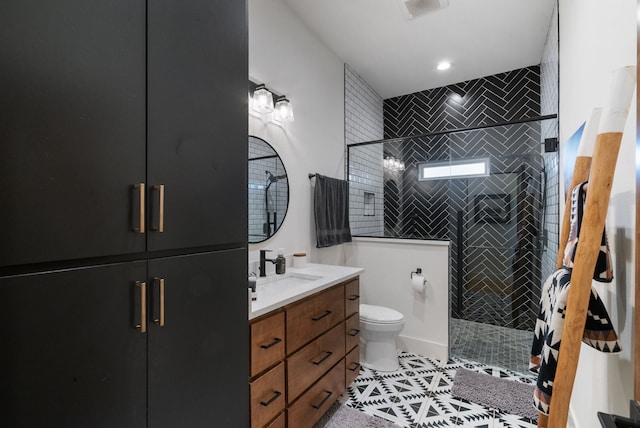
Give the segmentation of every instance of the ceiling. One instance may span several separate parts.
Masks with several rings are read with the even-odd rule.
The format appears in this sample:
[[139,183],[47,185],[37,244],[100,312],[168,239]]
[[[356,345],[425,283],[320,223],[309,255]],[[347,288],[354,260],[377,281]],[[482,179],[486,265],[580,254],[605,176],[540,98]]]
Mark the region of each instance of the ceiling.
[[[384,99],[495,74],[519,68],[540,64],[544,45],[556,0],[449,0],[447,7],[410,19],[402,0],[282,0],[320,40],[353,69]],[[440,71],[435,68],[440,60],[448,60],[452,64],[450,70]],[[406,0],[414,4],[445,0]]]

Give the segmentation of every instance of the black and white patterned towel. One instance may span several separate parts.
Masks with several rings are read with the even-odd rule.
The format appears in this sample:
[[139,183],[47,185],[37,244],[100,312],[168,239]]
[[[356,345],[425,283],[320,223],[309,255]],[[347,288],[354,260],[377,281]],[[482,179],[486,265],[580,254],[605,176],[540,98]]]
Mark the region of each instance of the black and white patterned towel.
[[[571,220],[571,234],[565,250],[564,267],[553,273],[543,285],[539,311],[535,328],[529,370],[539,375],[534,393],[534,403],[538,411],[548,415],[556,370],[563,328],[572,267],[578,241],[580,226],[584,209],[584,191],[586,183],[582,183],[574,188],[572,195]],[[621,351],[618,337],[604,304],[592,286],[583,338],[583,342],[600,351],[610,353]],[[602,282],[611,282],[613,275],[610,254],[605,232],[603,230],[602,245],[594,273],[594,280]]]

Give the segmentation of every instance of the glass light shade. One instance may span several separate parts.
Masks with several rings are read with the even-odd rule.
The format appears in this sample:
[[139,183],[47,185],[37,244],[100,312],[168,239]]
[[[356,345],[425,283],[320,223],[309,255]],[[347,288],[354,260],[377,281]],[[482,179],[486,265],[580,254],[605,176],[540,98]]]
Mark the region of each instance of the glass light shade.
[[293,122],[294,120],[293,110],[290,102],[287,98],[281,97],[276,100],[274,115],[274,119],[281,122]]
[[252,108],[259,113],[264,114],[270,113],[274,110],[273,103],[273,97],[271,92],[263,85],[258,85],[255,90],[253,94],[253,104]]

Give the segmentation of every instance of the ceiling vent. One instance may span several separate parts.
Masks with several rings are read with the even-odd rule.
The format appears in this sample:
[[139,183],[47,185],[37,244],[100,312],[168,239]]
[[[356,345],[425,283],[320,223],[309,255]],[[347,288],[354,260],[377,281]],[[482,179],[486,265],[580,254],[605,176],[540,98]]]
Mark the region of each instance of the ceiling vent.
[[407,19],[414,19],[444,8],[449,7],[449,0],[399,0],[402,9]]

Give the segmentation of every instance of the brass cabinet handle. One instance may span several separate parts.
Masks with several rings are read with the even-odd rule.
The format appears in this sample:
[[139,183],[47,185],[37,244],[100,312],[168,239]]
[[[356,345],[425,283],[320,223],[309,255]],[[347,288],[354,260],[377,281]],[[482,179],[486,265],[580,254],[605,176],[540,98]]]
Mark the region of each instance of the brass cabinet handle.
[[261,401],[260,404],[265,407],[269,406],[269,405],[279,397],[283,394],[281,392],[276,390],[275,392],[274,390],[274,394],[269,400],[265,401]]
[[273,338],[275,339],[271,342],[267,344],[260,345],[261,348],[264,349],[268,349],[276,345],[282,341],[280,338]]
[[145,231],[145,183],[139,183],[132,186],[136,189],[138,189],[139,195],[139,220],[138,227],[134,227],[134,231],[144,235]]
[[158,317],[154,317],[154,323],[158,324],[161,327],[165,326],[165,278],[154,278],[154,282],[158,282],[159,286],[159,313]]
[[146,299],[146,282],[136,281],[135,285],[140,289],[140,323],[136,325],[136,329],[141,333],[146,333],[147,328]]
[[317,404],[312,405],[312,407],[316,409],[320,409],[325,402],[330,398],[333,393],[331,391],[325,390],[324,393],[326,394],[324,398]]
[[324,355],[320,359],[316,361],[312,361],[313,364],[315,365],[319,365],[330,357],[333,353],[334,352],[328,351],[324,351]]
[[154,230],[160,233],[164,232],[164,207],[165,185],[163,184],[153,186],[153,189],[158,191],[159,218],[157,228],[154,228]]

